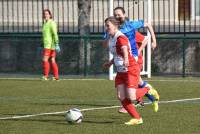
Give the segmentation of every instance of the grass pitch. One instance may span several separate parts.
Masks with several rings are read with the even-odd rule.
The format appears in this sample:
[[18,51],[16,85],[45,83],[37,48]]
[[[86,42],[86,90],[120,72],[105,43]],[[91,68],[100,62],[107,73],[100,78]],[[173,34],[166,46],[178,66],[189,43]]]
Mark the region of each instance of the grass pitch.
[[[185,101],[169,103],[161,103],[158,113],[154,113],[151,105],[147,105],[143,108],[137,108],[138,112],[142,115],[144,124],[136,126],[127,126],[122,124],[130,119],[129,114],[120,114],[117,112],[118,108],[85,111],[83,112],[84,118],[82,123],[77,125],[71,125],[66,122],[64,114],[48,115],[24,118],[5,120],[0,120],[0,134],[81,134],[157,134],[199,134],[200,130],[200,99],[190,101]],[[88,108],[97,108],[113,106],[119,106],[120,104],[116,97],[116,92],[114,88],[114,82],[106,80],[62,80],[58,82],[54,81],[27,80],[7,79],[0,79],[0,118],[7,117],[28,115],[42,113],[49,113],[63,111],[73,108],[85,109]],[[151,84],[157,89],[161,96],[161,101],[179,100],[191,98],[200,98],[200,79],[196,78],[188,78],[184,79],[180,78],[176,79],[167,78],[153,78],[148,82]]]

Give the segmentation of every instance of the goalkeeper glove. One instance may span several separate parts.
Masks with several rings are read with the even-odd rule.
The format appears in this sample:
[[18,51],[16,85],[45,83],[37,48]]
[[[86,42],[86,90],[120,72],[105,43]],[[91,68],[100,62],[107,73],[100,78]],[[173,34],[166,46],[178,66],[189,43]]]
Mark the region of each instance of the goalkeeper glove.
[[56,45],[55,49],[58,54],[61,50],[59,44],[56,44]]
[[37,53],[41,55],[43,52],[43,47],[37,47]]

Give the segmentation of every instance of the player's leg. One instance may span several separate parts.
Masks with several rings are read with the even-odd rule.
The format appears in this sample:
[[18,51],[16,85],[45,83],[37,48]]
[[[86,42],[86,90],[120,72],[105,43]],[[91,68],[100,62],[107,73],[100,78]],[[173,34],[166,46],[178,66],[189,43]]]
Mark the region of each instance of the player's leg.
[[[135,103],[137,107],[144,107],[144,103],[142,98],[140,98],[135,102],[137,103]],[[139,85],[138,86],[139,88]]]
[[[129,102],[129,101],[132,102],[142,98],[148,91],[149,90],[148,88],[138,89],[137,86],[138,88],[139,76],[139,68],[136,67],[138,66],[134,67],[131,71],[127,73],[126,86],[126,96],[127,100],[123,100],[126,102],[124,102],[125,104]],[[131,117],[135,117],[124,124],[129,125],[133,125],[142,124],[143,122],[142,118],[140,116],[137,112],[134,106],[135,105],[128,105],[128,108],[124,106],[126,106],[127,105],[123,105],[129,113],[130,113],[130,111],[134,113],[135,115]]]
[[117,85],[117,87],[118,97],[121,102],[123,106],[133,118],[139,119],[141,118],[139,114],[137,112],[135,108],[130,99],[126,97],[126,93],[127,95],[126,90],[126,89],[124,84],[119,84],[121,85]]
[[42,58],[43,62],[43,75],[42,79],[44,80],[48,80],[48,78],[50,67],[49,63],[50,51],[49,49],[44,49],[43,52],[43,60]]
[[[122,88],[122,86],[117,86],[123,84],[123,80],[122,81],[123,77],[127,77],[127,74],[126,76],[122,75],[117,75],[115,80],[116,84],[116,87],[119,87],[117,88],[122,90],[118,90],[118,98],[121,102],[126,98],[126,94],[124,92],[124,88],[125,88],[127,87],[124,87],[124,84]],[[118,112],[121,113],[127,113],[129,112],[125,109],[127,108],[124,108],[123,103],[122,105],[119,109]],[[130,102],[132,103],[134,102]],[[131,104],[133,105],[135,104]]]
[[[140,55],[138,57],[138,63],[140,71],[141,73],[143,66],[143,56],[141,52]],[[139,83],[138,87],[141,88],[145,87],[147,83],[142,80],[141,75],[139,79]],[[152,96],[146,95],[151,102],[155,101],[154,100],[154,97]],[[140,100],[138,100],[138,104],[144,104],[142,99]]]
[[[159,97],[158,93],[157,96],[154,97],[152,94],[148,93],[145,95],[152,103],[153,107],[153,108],[155,112],[157,112],[159,108],[158,103]],[[149,87],[151,89],[153,89],[151,85],[146,82],[142,80],[141,75],[139,79],[139,83],[138,87],[140,88]],[[138,57],[138,63],[140,71],[142,71],[143,65],[143,57],[142,52]],[[143,101],[141,100],[143,99],[138,99],[138,105],[142,105],[140,104],[144,105]],[[154,90],[156,91],[155,88]]]
[[154,88],[149,84],[147,84],[146,87],[148,87],[150,89],[150,93],[149,91],[148,94],[153,95],[153,96],[155,100],[155,101],[159,101],[160,97],[156,89]]
[[[136,66],[134,70],[132,67],[132,71],[135,72],[136,72],[136,74],[128,73],[127,74],[123,76],[122,75],[120,76],[125,77],[123,78],[127,80],[124,82],[127,84],[125,85],[129,85],[127,86],[132,85],[133,87],[133,84],[135,88],[136,87],[138,86],[138,82],[139,76],[138,78],[139,74],[139,68],[138,67],[140,66]],[[142,99],[142,98],[139,99],[134,101],[135,107],[140,106],[144,106]],[[121,113],[127,113],[126,109],[122,106],[122,107],[119,108],[118,112]]]
[[138,90],[134,88],[127,88],[126,91],[126,95],[127,97],[124,101],[123,99],[123,103],[122,103],[124,107],[133,118],[131,119],[127,122],[124,123],[127,125],[135,125],[142,124],[143,122],[142,118],[136,110],[134,105],[131,102],[135,101],[136,100],[138,99],[136,98],[140,98],[145,95],[147,91],[148,93],[148,90],[140,90],[136,91]]
[[[115,87],[120,90],[117,91],[118,95],[117,93],[118,98],[120,101],[121,103],[125,98],[125,93],[123,89],[125,88],[121,86],[118,86],[123,84],[123,78],[122,80],[123,74],[117,74],[115,78]],[[121,113],[129,113],[127,111],[123,106],[123,105],[119,108],[118,112]]]
[[56,56],[56,54],[55,50],[52,50],[51,53],[51,65],[53,72],[53,76],[54,74],[53,80],[59,80],[58,66],[56,62],[56,58],[55,60]]
[[139,83],[140,86],[138,87],[143,88],[147,87],[151,90],[149,92],[145,94],[146,98],[147,96],[148,98],[152,103],[154,112],[157,112],[159,108],[158,102],[159,98],[159,94],[158,93],[152,86],[141,79],[141,76],[140,78],[140,83],[139,81],[140,85]]
[[[132,104],[136,106],[134,107],[143,106],[144,106],[144,104],[142,100],[142,98],[140,98],[136,99],[138,100],[131,102],[135,104]],[[118,112],[121,113],[128,113],[126,109],[123,107],[123,105],[119,108]],[[119,96],[120,94],[118,94],[119,99],[120,97]],[[122,96],[123,95],[121,95],[121,96]]]
[[[138,57],[138,63],[140,71],[142,71],[143,65],[143,57],[142,52]],[[141,75],[139,79],[139,83],[138,87],[141,88],[145,87],[147,84],[147,82],[143,81],[141,77]],[[155,100],[155,98],[151,95],[147,93],[146,96],[151,102],[154,102]]]
[[124,84],[121,84],[117,85],[116,89],[117,87],[117,95],[120,102],[122,102],[126,97],[125,90],[124,92],[125,86]]
[[[118,98],[120,101],[121,102],[125,99],[126,95],[125,94],[124,87],[125,89],[124,84],[122,88],[122,85],[118,85],[118,89],[117,87],[118,91],[117,92]],[[123,105],[119,108],[118,112],[121,113],[129,113],[127,111],[123,106]]]
[[[147,83],[148,82],[143,81],[141,77],[140,76],[139,87],[139,88],[143,88],[147,86],[147,85],[151,85]],[[156,101],[155,100],[154,96],[151,95],[147,93],[145,96],[152,102]]]
[[147,85],[148,88],[149,86],[150,91],[149,89],[148,94],[154,96],[155,99],[152,103],[153,108],[154,112],[157,112],[159,109],[159,105],[158,104],[159,98],[160,98],[158,93],[151,85]]

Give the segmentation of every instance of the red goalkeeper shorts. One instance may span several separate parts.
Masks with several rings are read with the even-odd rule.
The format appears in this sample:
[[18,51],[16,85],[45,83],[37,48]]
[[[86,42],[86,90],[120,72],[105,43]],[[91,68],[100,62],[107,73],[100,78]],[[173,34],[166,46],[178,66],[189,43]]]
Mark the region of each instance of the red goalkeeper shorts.
[[54,50],[49,49],[45,48],[43,51],[43,56],[56,57],[56,51]]

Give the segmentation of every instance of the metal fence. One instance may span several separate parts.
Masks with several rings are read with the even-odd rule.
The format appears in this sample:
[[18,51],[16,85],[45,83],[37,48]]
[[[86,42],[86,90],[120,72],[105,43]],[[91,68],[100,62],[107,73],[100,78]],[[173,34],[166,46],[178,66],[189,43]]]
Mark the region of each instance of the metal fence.
[[[57,56],[57,60],[59,68],[60,75],[68,75],[89,76],[101,77],[99,76],[107,77],[108,71],[102,68],[103,63],[108,60],[108,50],[102,47],[102,37],[93,35],[90,38],[72,35],[65,35],[60,37],[61,53]],[[189,36],[184,37],[180,35],[180,37],[176,36],[170,37],[163,36],[158,37],[158,44],[163,44],[158,46],[152,54],[152,75],[173,75],[192,76],[200,76],[200,62],[197,60],[200,55],[200,42],[199,37]],[[23,35],[19,34],[14,35],[16,36],[0,36],[0,73],[9,73],[38,74],[42,74],[42,64],[41,59],[42,55],[40,50],[38,48],[41,42],[41,36],[31,36],[28,34]],[[79,62],[79,40],[84,38],[84,48],[86,48],[86,40],[90,39],[90,60],[84,59],[83,63],[83,67],[80,67]],[[87,49],[84,49],[84,57],[86,57],[89,52]]]
[[[58,23],[60,33],[72,34],[78,34],[78,0],[0,0],[0,33],[37,33],[41,32],[42,22],[42,9],[49,8],[52,12],[54,16],[54,20]],[[174,33],[200,33],[200,0],[151,0],[152,4],[152,23],[154,27],[156,33],[163,33],[167,34]],[[91,0],[90,28],[90,31],[92,34],[97,33],[101,33],[104,31],[103,24],[105,18],[108,17],[109,5],[108,0]],[[114,7],[119,6],[125,7],[126,15],[133,19],[142,19],[146,20],[147,16],[148,6],[147,0],[114,0]]]
[[[59,69],[59,73],[61,76],[66,75],[88,76],[102,76],[107,78],[108,70],[102,68],[103,63],[108,60],[108,50],[104,48],[101,44],[102,44],[102,38],[98,36],[85,37],[70,35],[67,35],[60,37],[60,43],[61,51],[56,57]],[[0,70],[0,75],[9,73],[16,74],[42,74],[42,53],[41,49],[39,49],[41,41],[41,35],[33,36],[28,35],[30,34],[24,34],[23,37],[21,33],[9,36],[0,36],[0,63],[1,61]],[[79,43],[80,38],[84,40],[83,64],[80,67],[79,59],[80,61],[79,48],[80,47]],[[89,61],[86,57],[89,52],[86,48],[88,38],[90,41],[90,49],[91,53],[89,55]]]

